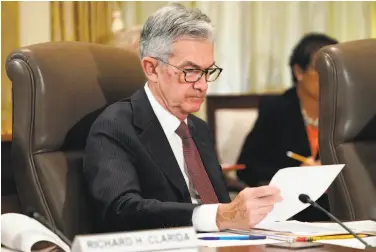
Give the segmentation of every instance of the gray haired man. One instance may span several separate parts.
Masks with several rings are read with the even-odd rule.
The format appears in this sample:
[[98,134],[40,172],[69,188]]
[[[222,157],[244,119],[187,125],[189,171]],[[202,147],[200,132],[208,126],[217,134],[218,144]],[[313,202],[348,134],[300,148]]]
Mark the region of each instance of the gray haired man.
[[221,169],[214,150],[210,132],[205,122],[191,114],[198,111],[204,100],[209,83],[215,81],[223,70],[214,62],[213,43],[213,27],[209,18],[199,10],[172,4],[160,9],[147,19],[141,33],[139,47],[142,68],[148,80],[144,87],[129,98],[111,105],[97,118],[89,133],[84,161],[84,174],[91,194],[98,207],[101,224],[101,231],[113,231],[145,229],[193,225],[198,231],[215,231],[230,228],[248,229],[262,220],[272,210],[274,203],[281,200],[278,189],[268,186],[244,189],[231,203],[226,187]]

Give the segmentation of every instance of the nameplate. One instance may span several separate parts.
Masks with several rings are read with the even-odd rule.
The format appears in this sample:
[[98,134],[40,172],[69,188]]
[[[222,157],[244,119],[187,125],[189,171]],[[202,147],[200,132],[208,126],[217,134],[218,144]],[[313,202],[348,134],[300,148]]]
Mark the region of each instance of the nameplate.
[[195,231],[193,227],[184,227],[182,228],[169,228],[143,231],[112,233],[88,235],[77,235],[74,239],[72,246],[72,252],[82,252],[96,251],[117,252],[158,251],[177,249],[187,251],[197,251],[198,244]]

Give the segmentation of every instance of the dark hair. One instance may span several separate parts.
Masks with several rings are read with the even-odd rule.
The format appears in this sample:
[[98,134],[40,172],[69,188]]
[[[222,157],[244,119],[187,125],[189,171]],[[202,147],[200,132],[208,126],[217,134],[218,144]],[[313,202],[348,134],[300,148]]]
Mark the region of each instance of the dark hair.
[[291,71],[293,82],[296,86],[297,80],[294,71],[294,65],[298,65],[304,72],[308,67],[312,59],[312,55],[316,52],[321,48],[325,46],[338,43],[338,41],[324,34],[318,33],[311,33],[305,35],[299,42],[295,47],[290,58],[289,64]]

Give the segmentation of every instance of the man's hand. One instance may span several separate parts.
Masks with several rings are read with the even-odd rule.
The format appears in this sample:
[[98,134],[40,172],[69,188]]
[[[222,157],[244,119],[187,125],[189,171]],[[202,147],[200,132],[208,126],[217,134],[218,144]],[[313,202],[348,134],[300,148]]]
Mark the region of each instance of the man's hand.
[[216,220],[219,230],[234,228],[237,229],[250,229],[258,223],[272,210],[275,203],[282,200],[279,189],[271,186],[263,186],[255,188],[247,188],[241,191],[231,203],[227,204],[222,204],[218,207]]
[[301,166],[320,166],[322,165],[320,160],[316,160],[312,157],[308,157],[306,162],[301,164]]

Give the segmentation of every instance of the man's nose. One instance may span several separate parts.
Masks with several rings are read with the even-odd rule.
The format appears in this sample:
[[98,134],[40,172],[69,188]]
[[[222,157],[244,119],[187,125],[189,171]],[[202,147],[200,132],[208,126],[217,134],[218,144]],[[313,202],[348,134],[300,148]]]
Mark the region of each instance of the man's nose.
[[199,90],[203,92],[207,90],[208,88],[208,81],[207,83],[206,79],[204,74],[198,81],[194,83],[194,88]]

